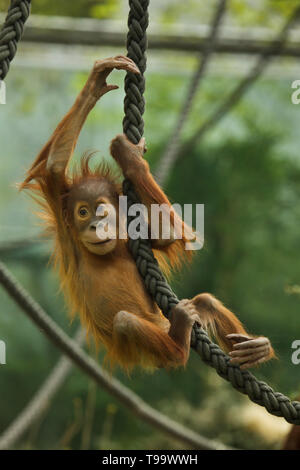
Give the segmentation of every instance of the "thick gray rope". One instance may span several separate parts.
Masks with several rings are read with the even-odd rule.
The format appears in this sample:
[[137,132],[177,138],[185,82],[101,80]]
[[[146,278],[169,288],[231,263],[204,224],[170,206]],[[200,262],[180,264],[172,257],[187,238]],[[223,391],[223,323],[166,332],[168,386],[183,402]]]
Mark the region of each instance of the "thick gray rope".
[[[207,364],[214,368],[221,377],[230,382],[232,386],[240,392],[247,395],[255,403],[265,407],[268,412],[279,417],[283,417],[290,423],[300,425],[300,402],[291,402],[289,398],[280,393],[273,391],[271,387],[259,380],[248,371],[241,370],[239,366],[230,364],[230,358],[215,344],[209,338],[206,332],[195,323],[192,334],[191,346]],[[135,80],[131,88],[130,83],[131,74],[127,76],[125,106],[124,132],[133,143],[137,144],[142,136],[144,126],[142,116],[144,108],[144,101],[142,95],[144,87],[144,82],[143,74],[146,68],[146,58],[145,54],[147,42],[146,30],[148,21],[148,1],[138,0],[130,0],[130,15],[128,39],[129,55],[137,64],[141,63],[143,67],[140,81],[143,85],[137,88]],[[179,301],[164,277],[153,254],[150,240],[129,239],[129,247],[135,261],[140,274],[143,279],[147,290],[168,319],[172,309]],[[123,193],[128,197],[128,209],[134,204],[140,202],[130,181],[125,179],[123,185]],[[128,226],[135,217],[128,216]],[[140,18],[144,19],[142,25],[138,24]],[[143,103],[139,108],[136,103]],[[136,93],[131,93],[133,88]]]
[[25,23],[30,14],[31,0],[11,0],[7,15],[4,24],[1,29],[0,34],[0,80],[4,80],[9,70],[10,64],[16,54],[18,41],[21,39]]
[[129,0],[130,10],[128,20],[128,30],[127,43],[128,57],[135,61],[141,73],[140,75],[135,74],[128,72],[125,78],[125,97],[124,106],[125,116],[123,122],[123,128],[124,132],[133,143],[137,144],[143,135],[144,131],[144,125],[143,116],[145,108],[145,101],[143,96],[145,89],[145,82],[144,73],[146,69],[146,59],[147,39],[146,30],[148,26],[148,10],[149,0]]

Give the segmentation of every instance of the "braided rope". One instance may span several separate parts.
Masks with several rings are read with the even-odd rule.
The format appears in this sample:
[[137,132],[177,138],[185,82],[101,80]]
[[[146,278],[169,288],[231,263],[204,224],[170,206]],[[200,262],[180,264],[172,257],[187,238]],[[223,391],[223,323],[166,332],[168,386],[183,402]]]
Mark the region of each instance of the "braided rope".
[[4,80],[9,70],[10,64],[16,54],[18,41],[21,39],[23,33],[24,25],[30,13],[31,0],[11,0],[7,15],[3,26],[0,32],[0,79]]
[[129,72],[125,76],[125,97],[124,106],[125,116],[123,122],[123,128],[124,132],[133,143],[137,144],[143,135],[144,131],[144,126],[143,115],[145,108],[145,101],[143,96],[145,89],[145,82],[144,73],[146,69],[146,59],[147,39],[146,30],[148,26],[148,10],[149,0],[129,0],[130,10],[128,21],[128,30],[127,43],[128,57],[135,61],[141,73],[139,75]]
[[[290,399],[279,392],[274,392],[272,388],[258,379],[248,371],[241,370],[239,366],[230,364],[230,358],[215,344],[209,338],[207,334],[199,325],[195,324],[192,331],[191,346],[200,356],[205,363],[214,368],[221,377],[231,383],[234,388],[240,392],[247,395],[253,402],[266,408],[269,413],[284,418],[290,423],[300,425],[300,403]],[[128,55],[140,67],[141,75],[138,79],[136,75],[128,73],[125,82],[125,117],[123,123],[123,131],[134,144],[138,143],[143,134],[144,125],[143,116],[145,103],[143,96],[145,85],[144,74],[146,67],[146,52],[147,40],[146,31],[148,23],[148,0],[129,0],[130,10],[128,25],[129,29],[127,41]],[[164,277],[153,254],[150,240],[134,239],[129,239],[129,248],[131,252],[148,291],[167,318],[173,308],[179,301]],[[129,180],[125,179],[123,185],[123,193],[128,197],[128,208],[139,201],[132,184]],[[128,215],[128,226],[134,218]]]

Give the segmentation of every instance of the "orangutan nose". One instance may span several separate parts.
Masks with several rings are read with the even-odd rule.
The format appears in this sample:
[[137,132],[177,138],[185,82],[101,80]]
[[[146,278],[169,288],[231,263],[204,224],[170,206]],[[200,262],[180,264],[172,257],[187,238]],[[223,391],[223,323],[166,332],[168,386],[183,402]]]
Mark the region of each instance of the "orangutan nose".
[[94,231],[96,231],[98,222],[96,221],[92,222],[91,222],[89,226],[89,230]]

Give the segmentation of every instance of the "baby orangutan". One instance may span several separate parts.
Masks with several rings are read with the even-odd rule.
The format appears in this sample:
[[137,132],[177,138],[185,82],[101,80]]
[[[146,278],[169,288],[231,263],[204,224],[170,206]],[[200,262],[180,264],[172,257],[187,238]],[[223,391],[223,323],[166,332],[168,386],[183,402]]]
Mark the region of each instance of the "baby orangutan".
[[[62,288],[66,294],[72,312],[79,311],[82,322],[93,335],[96,341],[104,345],[111,364],[118,364],[127,370],[137,365],[150,369],[158,367],[175,367],[186,364],[189,356],[191,331],[194,322],[198,322],[205,328],[211,329],[221,346],[231,354],[233,364],[240,364],[242,368],[251,367],[270,359],[274,354],[268,338],[263,337],[254,338],[247,333],[238,319],[219,301],[210,294],[200,294],[189,300],[183,300],[175,307],[168,321],[146,291],[134,261],[129,252],[127,239],[108,237],[99,238],[97,228],[105,215],[105,204],[111,204],[118,213],[121,186],[118,179],[107,166],[99,165],[93,172],[89,167],[87,158],[81,159],[81,168],[70,175],[67,168],[80,132],[89,113],[103,95],[118,87],[107,84],[106,79],[113,69],[123,70],[133,73],[140,73],[134,62],[123,56],[96,61],[83,88],[72,107],[57,127],[49,141],[44,146],[29,170],[21,187],[31,190],[43,208],[42,216],[55,241],[53,255],[60,274]],[[154,180],[144,159],[145,143],[143,139],[138,145],[134,145],[123,135],[119,135],[111,142],[111,154],[121,169],[124,176],[131,179],[142,202],[150,211],[152,204],[165,204],[170,207],[169,200]],[[171,234],[168,240],[160,236],[152,242],[158,260],[163,270],[165,266],[163,260],[167,258],[171,266],[177,265],[181,257],[186,255],[185,244],[187,238],[177,239]],[[183,224],[178,215],[173,215],[172,226],[174,232],[176,223]]]

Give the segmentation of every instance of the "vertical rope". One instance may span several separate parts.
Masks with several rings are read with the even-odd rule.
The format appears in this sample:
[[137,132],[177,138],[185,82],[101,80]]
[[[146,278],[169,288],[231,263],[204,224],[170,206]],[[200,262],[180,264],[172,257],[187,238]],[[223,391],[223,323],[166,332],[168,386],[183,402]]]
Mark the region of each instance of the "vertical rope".
[[0,80],[4,80],[9,70],[10,64],[16,54],[18,41],[21,39],[23,33],[24,25],[30,14],[31,0],[11,0],[7,15],[3,26],[0,32]]
[[143,116],[145,108],[145,100],[143,95],[145,90],[145,79],[144,75],[146,68],[146,62],[147,36],[146,32],[149,22],[148,8],[149,4],[149,0],[129,0],[130,10],[128,20],[128,28],[127,43],[128,57],[136,63],[141,73],[139,74],[128,72],[125,79],[125,95],[124,106],[125,116],[123,122],[123,130],[129,140],[135,144],[139,142],[144,132],[144,125]]

